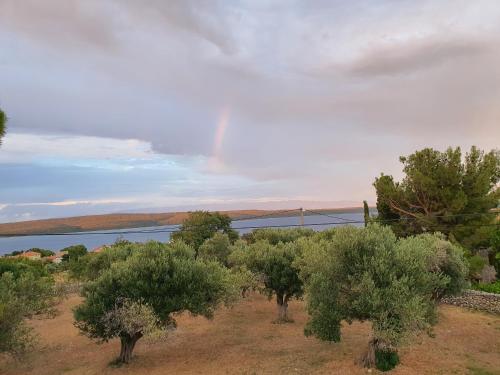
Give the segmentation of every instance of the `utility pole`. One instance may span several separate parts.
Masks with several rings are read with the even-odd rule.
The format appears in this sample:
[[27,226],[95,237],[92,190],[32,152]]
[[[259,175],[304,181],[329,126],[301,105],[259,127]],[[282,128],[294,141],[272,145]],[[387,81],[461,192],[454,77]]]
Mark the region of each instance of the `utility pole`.
[[300,208],[300,225],[303,226],[304,226],[304,209],[302,208]]

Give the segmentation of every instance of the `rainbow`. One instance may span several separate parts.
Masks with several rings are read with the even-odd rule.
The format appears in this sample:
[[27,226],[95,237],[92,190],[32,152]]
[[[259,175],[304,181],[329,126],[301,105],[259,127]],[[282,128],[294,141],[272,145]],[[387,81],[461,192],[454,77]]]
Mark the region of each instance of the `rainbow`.
[[221,112],[218,120],[215,135],[213,150],[213,157],[218,160],[222,159],[221,158],[222,148],[224,137],[227,127],[230,115],[230,111],[228,108],[224,108]]

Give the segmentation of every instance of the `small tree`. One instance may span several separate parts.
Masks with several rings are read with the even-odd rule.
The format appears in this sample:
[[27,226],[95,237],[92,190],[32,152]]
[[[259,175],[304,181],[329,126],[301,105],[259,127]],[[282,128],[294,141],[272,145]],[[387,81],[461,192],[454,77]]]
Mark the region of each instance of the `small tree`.
[[[5,262],[0,269],[0,353],[5,352],[16,355],[22,355],[34,342],[34,337],[31,332],[31,328],[25,324],[25,319],[37,315],[48,313],[52,311],[52,307],[55,302],[56,293],[54,286],[54,280],[45,272],[40,272],[39,267],[31,267],[23,261],[20,260],[16,262]],[[39,262],[27,261],[33,263],[41,263]]]
[[[229,302],[237,292],[233,282],[231,272],[216,262],[208,262],[197,260],[186,251],[178,251],[160,243],[150,242],[143,245],[133,245],[137,248],[125,260],[114,263],[108,270],[103,272],[95,281],[88,284],[83,291],[84,303],[75,309],[76,326],[89,337],[105,341],[118,336],[121,341],[121,352],[117,362],[126,363],[130,361],[136,342],[146,334],[157,329],[164,329],[174,323],[173,314],[188,311],[195,315],[202,315],[210,319],[220,302]],[[142,316],[141,311],[147,314]]]
[[298,274],[298,270],[294,264],[295,260],[300,256],[300,247],[293,242],[285,243],[280,242],[275,246],[264,240],[259,241],[236,251],[230,256],[232,260],[237,259],[244,264],[263,281],[264,288],[260,291],[271,299],[275,294],[278,311],[277,323],[292,322],[288,315],[288,302],[293,298],[300,298],[303,293],[303,284]]
[[0,109],[0,146],[2,142],[2,138],[4,137],[6,128],[7,118],[7,117],[4,112]]
[[466,268],[460,250],[438,236],[418,236],[398,241],[390,229],[370,224],[365,230],[351,227],[338,228],[331,240],[302,242],[303,258],[298,262],[306,288],[310,318],[305,330],[306,335],[311,334],[325,340],[340,341],[341,321],[368,320],[372,323],[373,337],[363,358],[363,364],[368,367],[376,366],[384,371],[393,367],[398,363],[397,346],[414,334],[426,328],[435,321],[436,300],[447,294],[459,292],[465,281]]
[[221,232],[226,234],[231,242],[234,242],[238,237],[238,233],[231,228],[231,218],[227,215],[216,212],[212,213],[207,211],[196,211],[190,213],[187,219],[184,220],[179,230],[172,234],[172,239],[176,241],[180,240],[191,246],[198,252],[199,247],[208,239],[212,237],[216,232]]
[[63,255],[62,260],[65,261],[77,260],[78,258],[83,256],[87,254],[87,248],[83,245],[73,245],[75,246],[70,246],[65,248],[60,251],[65,252],[67,253]]
[[368,204],[366,200],[363,201],[364,219],[365,227],[369,225],[368,224],[370,220],[370,215],[369,208]]

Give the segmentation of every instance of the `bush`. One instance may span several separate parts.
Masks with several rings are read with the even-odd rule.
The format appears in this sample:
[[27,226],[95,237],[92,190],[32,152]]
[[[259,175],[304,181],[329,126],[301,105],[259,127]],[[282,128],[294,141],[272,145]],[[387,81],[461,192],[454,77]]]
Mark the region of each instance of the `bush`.
[[83,245],[73,245],[75,246],[70,246],[65,248],[61,250],[61,252],[65,252],[67,253],[63,255],[62,260],[65,261],[69,261],[76,260],[81,257],[87,254],[88,253],[87,248]]
[[49,276],[49,273],[44,262],[36,261],[24,258],[8,258],[2,257],[0,260],[0,275],[9,272],[13,274],[14,278],[17,278],[24,274],[31,273],[37,278]]
[[500,281],[496,281],[496,282],[489,284],[481,283],[475,284],[473,285],[473,289],[490,293],[493,293],[500,294]]
[[473,280],[480,280],[481,276],[481,273],[486,263],[485,259],[478,255],[474,255],[468,258],[469,268],[469,277]]
[[287,243],[292,242],[302,237],[312,237],[316,233],[314,230],[307,228],[281,229],[281,228],[276,229],[274,228],[264,228],[262,229],[257,229],[248,234],[245,235],[244,239],[249,243],[255,243],[259,241],[266,241],[272,245],[276,245],[279,243]]
[[375,353],[375,361],[377,369],[383,371],[387,371],[391,370],[396,367],[399,363],[399,357],[397,353],[393,351],[387,350],[377,350]]
[[19,259],[1,259],[2,270],[0,276],[0,352],[5,352],[19,356],[34,344],[34,337],[31,333],[31,328],[25,324],[25,319],[38,314],[50,313],[55,302],[56,293],[53,279],[42,267],[41,262]]

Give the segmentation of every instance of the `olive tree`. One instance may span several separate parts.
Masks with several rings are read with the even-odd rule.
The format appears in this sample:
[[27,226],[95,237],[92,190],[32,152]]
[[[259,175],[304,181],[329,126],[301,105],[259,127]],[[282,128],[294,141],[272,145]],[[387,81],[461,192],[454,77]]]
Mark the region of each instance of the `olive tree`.
[[142,337],[158,330],[163,330],[175,323],[173,314],[188,311],[194,315],[201,315],[211,319],[218,305],[223,302],[230,302],[238,292],[233,282],[231,273],[217,262],[195,259],[194,252],[185,251],[189,248],[181,249],[155,242],[151,242],[144,244],[135,244],[135,249],[126,259],[113,263],[110,268],[101,273],[96,279],[85,286],[83,292],[84,302],[75,309],[76,326],[87,336],[103,341],[107,341],[113,338],[121,338],[121,351],[117,361],[121,363],[129,363],[136,343]]
[[277,323],[283,323],[292,321],[288,316],[288,302],[293,298],[300,298],[303,293],[303,284],[299,276],[299,272],[294,262],[300,255],[300,247],[293,242],[284,243],[280,242],[275,246],[264,240],[260,240],[252,244],[240,248],[232,253],[230,259],[244,265],[251,271],[259,277],[263,284],[262,293],[267,295],[271,299],[275,294],[278,311]]
[[197,211],[193,212],[190,212],[188,217],[183,222],[179,230],[172,234],[172,238],[175,242],[180,240],[193,247],[197,253],[200,246],[208,239],[212,237],[215,233],[220,232],[227,234],[231,242],[233,242],[238,239],[238,234],[235,230],[231,228],[231,219],[228,215],[217,212],[212,213],[207,211]]
[[271,228],[264,228],[260,229],[256,229],[251,232],[244,235],[244,239],[249,243],[254,243],[258,241],[263,240],[268,242],[273,245],[276,245],[281,242],[283,243],[292,242],[300,238],[305,237],[309,237],[314,236],[316,232],[309,228],[295,228],[291,229]]
[[306,284],[307,306],[310,317],[305,330],[306,335],[314,335],[323,340],[339,341],[341,336],[341,322],[368,321],[372,323],[373,335],[362,361],[365,366],[386,370],[395,366],[399,360],[397,348],[401,343],[432,324],[435,320],[436,301],[443,295],[459,292],[465,283],[464,279],[467,271],[459,248],[455,247],[441,237],[428,235],[412,237],[398,241],[390,228],[376,225],[370,225],[364,229],[351,227],[338,228],[330,240],[309,240],[299,242],[304,256],[296,262],[301,270],[301,276]]
[[[16,355],[24,353],[34,342],[34,337],[31,328],[25,323],[25,319],[37,315],[51,313],[57,297],[53,278],[37,266],[31,267],[26,262],[9,259],[0,270],[0,351]],[[31,263],[41,263],[31,261]]]
[[209,260],[213,260],[217,261],[226,266],[228,265],[228,258],[230,254],[231,250],[231,245],[230,240],[228,235],[224,233],[217,232],[210,238],[205,241],[200,247],[198,251],[198,256],[203,259]]

